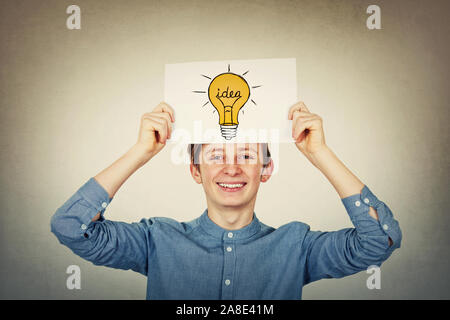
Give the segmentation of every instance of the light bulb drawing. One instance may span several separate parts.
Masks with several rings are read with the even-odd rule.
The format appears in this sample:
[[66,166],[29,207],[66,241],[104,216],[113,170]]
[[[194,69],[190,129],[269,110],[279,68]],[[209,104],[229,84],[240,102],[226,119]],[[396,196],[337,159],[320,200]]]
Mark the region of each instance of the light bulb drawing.
[[[238,118],[240,111],[248,101],[250,97],[250,87],[243,76],[250,71],[246,71],[242,76],[231,72],[228,64],[228,72],[222,73],[213,78],[203,75],[202,76],[212,81],[209,84],[208,91],[192,91],[195,93],[207,93],[209,101],[206,102],[202,107],[210,103],[212,104],[219,115],[219,123],[222,137],[229,141],[236,136],[239,123]],[[249,100],[255,105],[257,104],[251,99]],[[255,86],[251,88],[258,88],[262,86]]]

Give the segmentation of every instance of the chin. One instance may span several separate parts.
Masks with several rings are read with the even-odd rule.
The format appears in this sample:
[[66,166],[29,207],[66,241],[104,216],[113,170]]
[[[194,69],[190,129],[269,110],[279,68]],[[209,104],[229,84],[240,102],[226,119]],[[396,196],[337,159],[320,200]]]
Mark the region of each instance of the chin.
[[246,205],[247,204],[242,202],[236,201],[224,201],[220,203],[223,207],[242,207]]

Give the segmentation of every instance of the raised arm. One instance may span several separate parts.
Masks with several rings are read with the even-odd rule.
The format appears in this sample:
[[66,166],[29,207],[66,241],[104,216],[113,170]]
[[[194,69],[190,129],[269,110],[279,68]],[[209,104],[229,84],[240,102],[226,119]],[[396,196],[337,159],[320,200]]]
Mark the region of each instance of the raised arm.
[[[110,198],[112,198],[125,181],[137,170],[149,161],[153,157],[162,150],[166,143],[166,140],[171,138],[172,127],[171,123],[174,122],[174,112],[172,108],[165,103],[160,103],[152,112],[142,115],[141,120],[138,141],[130,150],[108,167],[99,173],[94,178],[108,193]],[[94,217],[93,221],[99,219],[100,212]]]
[[141,273],[146,274],[147,250],[147,241],[150,241],[149,233],[153,220],[143,219],[138,223],[128,223],[105,220],[103,214],[117,191],[121,186],[135,171],[146,163],[164,147],[171,134],[171,124],[174,120],[173,110],[167,104],[160,104],[152,112],[144,114],[141,119],[138,141],[134,146],[115,162],[95,176],[91,178],[54,213],[51,220],[51,230],[56,236],[60,242],[68,247],[79,256],[98,265],[103,265],[123,269],[132,269]]
[[[322,118],[315,114],[311,113],[302,101],[292,106],[289,111],[288,118],[293,120],[292,136],[296,141],[296,146],[309,160],[313,165],[319,169],[333,186],[342,199],[361,192],[364,186],[362,182],[343,164],[326,144],[323,129]],[[378,221],[378,215],[374,207],[369,207],[369,215]],[[392,239],[389,238],[389,245],[392,245]]]
[[360,271],[372,264],[379,264],[389,257],[393,250],[399,247],[402,235],[397,221],[393,217],[392,213],[385,203],[381,201],[343,164],[326,144],[323,130],[321,117],[310,112],[303,102],[299,102],[289,110],[288,118],[293,120],[292,135],[296,142],[296,146],[310,161],[315,167],[319,169],[333,186],[339,195],[355,227],[332,232],[308,232],[303,245],[307,253],[307,272],[305,283],[325,277],[340,277]]

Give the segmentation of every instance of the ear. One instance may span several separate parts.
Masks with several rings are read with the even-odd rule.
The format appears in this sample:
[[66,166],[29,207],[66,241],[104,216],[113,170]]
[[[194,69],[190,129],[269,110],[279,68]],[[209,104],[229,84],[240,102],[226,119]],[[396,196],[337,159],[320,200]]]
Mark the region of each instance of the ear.
[[261,177],[260,178],[261,182],[267,182],[271,176],[273,171],[274,166],[273,161],[271,158],[270,161],[268,165],[264,168],[263,166],[261,173]]
[[190,171],[193,178],[198,184],[200,184],[202,183],[201,174],[199,170],[195,165],[191,163],[190,166]]

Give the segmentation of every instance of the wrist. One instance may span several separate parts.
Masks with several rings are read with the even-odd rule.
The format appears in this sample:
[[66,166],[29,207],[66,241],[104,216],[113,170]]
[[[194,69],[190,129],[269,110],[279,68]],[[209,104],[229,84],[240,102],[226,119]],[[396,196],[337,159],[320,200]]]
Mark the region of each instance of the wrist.
[[154,154],[145,149],[143,146],[138,143],[136,143],[136,144],[132,146],[130,150],[126,153],[137,162],[139,167],[143,166],[146,163],[154,156]]
[[310,161],[315,167],[319,168],[334,155],[330,148],[326,145],[324,145],[324,146],[315,151],[308,154],[307,157]]

